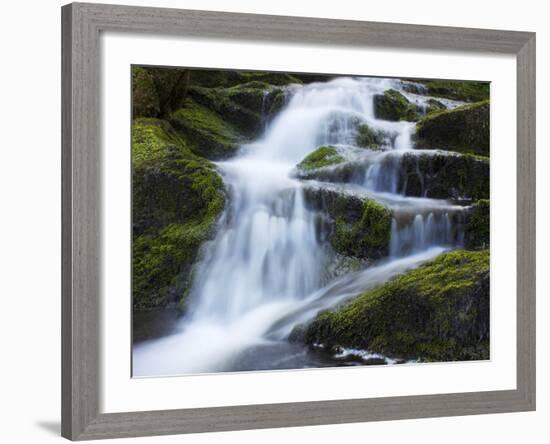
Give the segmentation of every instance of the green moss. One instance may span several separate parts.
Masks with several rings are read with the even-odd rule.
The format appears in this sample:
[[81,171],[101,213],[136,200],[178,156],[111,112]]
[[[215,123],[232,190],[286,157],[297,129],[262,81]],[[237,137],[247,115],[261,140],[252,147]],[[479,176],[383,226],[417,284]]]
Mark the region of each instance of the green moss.
[[309,171],[320,168],[340,163],[344,161],[344,159],[333,146],[321,146],[307,156],[297,165],[299,169],[305,171]]
[[158,95],[155,86],[153,76],[146,70],[137,66],[132,66],[132,108],[133,118],[140,117],[155,117],[159,115],[160,111],[160,104]]
[[391,225],[391,213],[387,208],[373,200],[367,200],[363,204],[361,217],[354,223],[350,223],[348,218],[344,215],[337,216],[335,220],[335,228],[334,233],[331,238],[331,243],[336,251],[347,256],[352,256],[362,258],[374,258],[384,256],[387,252],[390,239]]
[[189,281],[189,273],[198,253],[201,244],[212,235],[214,225],[224,206],[223,182],[210,162],[194,154],[167,122],[156,119],[136,119],[132,127],[132,185],[133,265],[132,278],[134,307],[139,309],[163,306],[170,302],[181,302]]
[[400,92],[392,89],[386,91],[382,94],[374,95],[374,106],[375,116],[380,119],[392,121],[407,120],[411,121],[416,120],[419,116],[418,111],[414,105],[410,103]]
[[190,87],[189,92],[189,96],[197,103],[213,111],[217,114],[227,123],[233,126],[237,129],[245,136],[249,138],[256,136],[261,128],[262,118],[259,111],[249,109],[236,103],[231,96],[228,88],[214,88]]
[[[137,102],[138,108],[134,114],[134,117],[165,117],[169,116],[171,112],[179,107],[186,97],[191,73],[191,70],[182,68],[171,68],[149,67],[132,66],[132,78],[137,80],[133,84],[133,105]],[[154,112],[143,112],[142,96],[154,97]],[[142,81],[147,77],[147,82]]]
[[212,88],[226,87],[231,87],[251,82],[261,82],[272,85],[279,86],[291,84],[298,84],[302,83],[300,79],[290,74],[286,73],[259,71],[212,70],[198,69],[191,69],[190,85]]
[[488,100],[478,103],[433,114],[425,117],[417,123],[417,147],[421,148],[425,147],[442,149],[485,156],[489,156],[490,140],[490,108]]
[[238,105],[260,114],[262,110],[262,106],[266,95],[273,88],[265,82],[254,81],[245,84],[232,87],[226,90],[228,98]]
[[426,114],[430,114],[436,112],[442,111],[446,109],[445,105],[437,100],[433,99],[429,99],[427,102]]
[[488,198],[490,191],[490,177],[489,158],[467,154],[448,154],[443,152],[429,153],[420,152],[405,154],[401,160],[401,170],[399,188],[408,196],[423,196],[433,198],[477,199]]
[[[280,86],[302,82],[297,78],[285,73],[190,69],[182,68],[146,67],[132,66],[133,86],[133,105],[134,117],[157,117],[168,118],[180,108],[186,107],[187,100],[190,96],[195,102],[208,108],[220,117],[223,121],[236,128],[247,137],[256,137],[263,126],[262,113],[271,111],[264,108],[268,101],[267,92],[279,94]],[[277,111],[274,106],[272,112]]]
[[269,93],[267,97],[266,110],[267,116],[268,118],[272,117],[278,113],[283,108],[287,101],[287,96],[285,90],[281,89],[277,89]]
[[357,146],[369,148],[375,150],[380,149],[384,143],[386,138],[384,132],[374,130],[366,124],[359,125],[357,130],[358,132],[357,136],[356,141]]
[[442,80],[433,80],[415,79],[415,82],[423,84],[427,89],[426,94],[436,97],[441,97],[459,101],[472,102],[487,100],[489,99],[490,91],[490,82],[466,81]]
[[303,339],[310,344],[321,343],[331,347],[341,346],[366,349],[390,356],[427,361],[489,359],[489,252],[484,250],[475,252],[457,251],[442,254],[434,260],[361,295],[335,311],[322,313],[308,326]]
[[184,102],[184,106],[172,114],[170,118],[170,122],[180,135],[188,141],[193,152],[209,159],[221,159],[229,157],[235,154],[240,144],[240,136],[237,130],[228,123],[223,120],[219,115],[208,108],[197,103],[190,99],[188,99]]
[[243,82],[239,83],[244,83],[254,81],[259,81],[267,83],[271,85],[282,86],[292,84],[301,84],[302,82],[299,78],[289,73],[277,72],[251,71],[241,71],[240,74],[242,78]]
[[487,199],[481,199],[472,206],[472,210],[469,216],[465,232],[465,244],[466,248],[475,249],[479,249],[488,248],[490,243],[490,201]]

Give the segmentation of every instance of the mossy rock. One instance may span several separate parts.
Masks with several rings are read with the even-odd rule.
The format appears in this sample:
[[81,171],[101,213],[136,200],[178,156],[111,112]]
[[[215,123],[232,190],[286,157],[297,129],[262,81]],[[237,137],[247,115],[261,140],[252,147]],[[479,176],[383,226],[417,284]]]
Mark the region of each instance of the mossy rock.
[[[159,117],[166,118],[173,111],[179,107],[186,97],[190,79],[191,70],[182,68],[171,68],[149,67],[132,66],[132,85],[134,118],[141,117]],[[143,97],[149,97],[149,103],[154,103],[154,106],[143,106]],[[154,112],[150,112],[153,107]]]
[[445,199],[451,198],[456,199],[483,199],[489,197],[490,189],[490,171],[489,158],[467,154],[457,154],[445,152],[425,152],[404,153],[401,162],[401,171],[398,188],[401,192],[409,196]]
[[431,114],[437,112],[446,110],[447,108],[444,104],[437,100],[433,99],[430,99],[427,101],[426,114]]
[[465,247],[471,249],[481,249],[488,248],[490,244],[490,201],[487,199],[481,199],[472,205],[472,210],[469,216],[465,231]]
[[[485,157],[472,155],[441,151],[419,151],[406,152],[399,158],[395,158],[401,153],[389,151],[383,159],[377,159],[381,166],[391,171],[398,165],[399,169],[397,184],[397,190],[407,196],[436,198],[441,199],[472,200],[485,199],[489,197],[490,189],[490,180],[489,159]],[[295,171],[295,177],[304,180],[314,180],[323,182],[342,183],[361,183],[364,179],[366,171],[370,164],[358,161],[346,161],[329,168],[322,168],[305,171],[299,169]]]
[[270,91],[267,96],[264,110],[265,116],[268,120],[272,118],[281,111],[283,107],[287,104],[288,99],[288,95],[286,90],[282,89],[275,89]]
[[316,169],[339,164],[345,160],[338,152],[336,148],[332,146],[321,146],[304,158],[297,166],[298,169],[304,171],[311,171]]
[[200,247],[205,240],[211,238],[216,221],[224,206],[225,198],[223,183],[213,164],[193,153],[182,138],[164,120],[142,118],[134,121],[132,127],[132,173],[133,259],[132,280],[134,308],[139,309],[162,307],[171,302],[181,302],[187,291],[190,271],[198,256]]
[[160,112],[160,104],[153,77],[149,71],[138,66],[134,66],[132,69],[132,113],[134,118],[139,117],[157,117]]
[[420,91],[416,91],[416,93],[425,94],[431,96],[466,102],[476,102],[490,99],[490,82],[468,81],[445,80],[433,79],[435,80],[418,79],[414,79],[414,82],[421,84],[425,87]]
[[329,75],[309,73],[291,73],[292,77],[299,79],[302,83],[306,84],[319,82],[324,83],[339,77],[335,75]]
[[275,91],[288,84],[301,84],[301,80],[286,73],[210,70],[188,68],[132,66],[133,117],[159,117],[166,118],[183,105],[189,96],[198,102],[218,113],[227,121],[235,125],[246,134],[255,135],[261,125],[261,110],[264,91]]
[[190,69],[191,73],[190,81],[190,85],[212,88],[218,88],[222,87],[226,88],[248,83],[253,82],[260,82],[275,86],[280,86],[292,84],[302,84],[301,80],[289,73],[260,71],[214,70],[216,69]]
[[335,231],[331,238],[331,244],[337,252],[350,256],[362,258],[378,258],[386,255],[390,239],[392,217],[390,212],[387,208],[373,200],[366,200],[363,204],[361,218],[354,223],[349,223],[345,215],[336,218]]
[[435,148],[485,156],[489,156],[490,148],[490,108],[488,100],[478,103],[433,114],[425,117],[417,123],[416,148]]
[[403,94],[396,90],[391,89],[386,91],[382,94],[378,94],[374,96],[374,111],[376,118],[385,120],[394,121],[406,120],[411,121],[417,120],[419,116],[419,112],[415,105],[410,103]]
[[239,73],[241,76],[243,81],[239,83],[245,83],[253,81],[258,81],[266,83],[270,85],[277,86],[283,86],[293,84],[302,84],[302,80],[301,80],[296,76],[290,73],[278,72],[254,71],[240,71]]
[[387,140],[386,134],[382,131],[372,129],[368,124],[364,123],[358,126],[357,131],[356,144],[360,147],[368,148],[372,150],[380,150]]
[[169,121],[179,134],[188,142],[193,152],[203,157],[213,160],[225,159],[234,155],[237,151],[242,141],[240,133],[231,125],[222,119],[217,113],[206,107],[201,105],[190,99],[187,99],[181,108],[172,114]]
[[327,219],[328,226],[326,229],[329,241],[336,252],[345,256],[369,260],[383,257],[388,254],[392,219],[390,210],[374,200],[323,187],[305,187],[304,192],[305,203],[309,208],[321,212]]
[[459,251],[445,253],[428,263],[397,277],[386,283],[361,295],[334,311],[323,311],[311,322],[302,336],[307,344],[322,344],[329,348],[343,347],[364,349],[396,358],[430,361],[445,361],[489,359],[489,250],[475,251]]

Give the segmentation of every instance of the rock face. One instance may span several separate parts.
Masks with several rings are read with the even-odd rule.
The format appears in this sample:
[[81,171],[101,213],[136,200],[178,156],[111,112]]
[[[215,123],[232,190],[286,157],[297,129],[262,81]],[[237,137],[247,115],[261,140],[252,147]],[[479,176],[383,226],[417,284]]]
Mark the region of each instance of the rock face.
[[460,81],[436,79],[432,80],[420,79],[414,79],[414,83],[408,83],[407,88],[409,91],[417,94],[423,94],[436,97],[441,97],[454,100],[466,102],[477,102],[489,99],[490,89],[490,82]]
[[134,67],[132,70],[132,113],[134,117],[157,117],[160,113],[160,104],[154,81],[153,75],[146,69],[139,67]]
[[198,103],[216,112],[228,123],[232,125],[249,138],[257,136],[265,123],[280,111],[286,100],[286,89],[274,86],[259,81],[255,81],[229,88],[209,88],[193,86],[189,88],[189,95]]
[[407,196],[421,196],[445,199],[449,198],[460,199],[481,199],[489,197],[490,179],[488,159],[471,155],[453,155],[448,153],[437,152],[429,154],[413,153],[404,155],[401,162],[401,175],[399,188]]
[[358,132],[357,136],[356,141],[357,146],[371,149],[372,150],[376,150],[381,149],[383,145],[387,145],[389,143],[389,139],[388,135],[381,131],[377,131],[371,128],[367,124],[363,124],[359,125],[357,130]]
[[[379,165],[389,176],[398,168],[398,177],[397,190],[407,196],[447,199],[485,199],[489,197],[490,187],[489,159],[478,156],[439,151],[425,151],[419,150],[415,152],[400,153],[391,151],[384,153]],[[371,164],[367,161],[357,161],[341,162],[325,167],[310,170],[298,169],[295,174],[299,179],[339,183],[362,183]]]
[[211,237],[216,220],[224,206],[224,193],[223,182],[210,162],[194,154],[167,122],[156,119],[142,119],[134,120],[132,130],[132,156],[133,256],[134,260],[132,280],[134,308],[141,309],[163,306],[171,302],[180,302],[185,296],[191,268],[197,257],[201,244]]
[[478,249],[489,248],[490,242],[490,201],[487,199],[483,199],[478,201],[472,206],[472,210],[468,220],[465,232],[465,247],[471,249]]
[[374,200],[335,190],[319,187],[307,187],[303,190],[306,202],[310,208],[320,211],[328,217],[324,220],[325,230],[329,233],[328,238],[335,251],[345,256],[363,259],[374,259],[386,256],[388,252],[391,228],[391,213],[387,208]]
[[191,150],[196,154],[212,160],[217,160],[227,158],[236,153],[243,139],[237,130],[218,115],[207,108],[189,99],[184,102],[183,106],[171,115],[169,121],[176,131],[189,142]]
[[375,116],[380,119],[392,121],[406,120],[413,121],[419,118],[418,111],[414,105],[410,103],[400,92],[390,89],[381,94],[374,96],[374,108]]
[[303,337],[307,344],[322,344],[330,348],[339,347],[360,348],[397,358],[416,359],[423,361],[445,361],[483,359],[489,359],[489,254],[487,250],[477,251],[463,251],[457,250],[442,255],[432,261],[358,297],[335,311],[321,313],[305,330]]
[[225,194],[222,180],[210,160],[224,159],[235,155],[240,145],[255,136],[263,126],[265,119],[273,116],[286,102],[286,85],[302,83],[300,79],[284,73],[246,72],[146,67],[133,66],[132,71],[132,105],[133,121],[132,130],[133,268],[132,279],[134,308],[138,310],[161,307],[173,302],[183,305],[188,291],[193,264],[197,261],[201,247],[213,234],[213,228],[225,204]]
[[475,104],[426,116],[417,123],[416,148],[426,148],[441,149],[484,156],[489,156],[490,135],[489,130],[490,110],[488,101],[484,101]]

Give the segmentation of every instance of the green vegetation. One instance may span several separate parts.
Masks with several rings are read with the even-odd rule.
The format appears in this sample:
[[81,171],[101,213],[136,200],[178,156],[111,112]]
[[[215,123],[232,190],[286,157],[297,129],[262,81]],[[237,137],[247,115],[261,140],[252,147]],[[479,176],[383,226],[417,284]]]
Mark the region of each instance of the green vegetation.
[[236,129],[226,122],[217,114],[208,108],[198,104],[188,98],[181,108],[171,115],[170,121],[177,132],[187,139],[193,152],[201,156],[211,159],[223,159],[235,154],[239,146],[240,136]]
[[335,311],[320,313],[302,335],[307,344],[323,344],[329,347],[353,347],[381,353],[393,357],[426,361],[489,359],[489,251],[454,251],[442,254],[434,260],[363,294]]
[[335,147],[331,146],[321,146],[304,158],[297,166],[300,169],[304,171],[309,171],[320,168],[337,164],[343,162],[344,158],[339,154]]
[[160,111],[160,104],[153,77],[150,72],[145,69],[138,67],[133,67],[132,72],[132,112],[134,117],[142,116],[143,117],[155,117],[159,115]]
[[436,148],[485,156],[489,156],[490,135],[489,131],[490,117],[489,100],[478,103],[429,115],[425,117],[417,123],[417,148]]
[[479,249],[488,248],[490,243],[490,201],[487,199],[483,199],[476,202],[472,207],[472,211],[469,217],[465,232],[465,247],[471,249]]
[[384,206],[374,200],[361,197],[334,189],[319,187],[305,187],[304,192],[304,198],[308,207],[321,212],[327,217],[327,221],[330,225],[330,234],[328,239],[336,252],[344,256],[369,260],[383,257],[388,253],[392,219],[390,211]]
[[335,230],[331,240],[332,245],[336,251],[347,256],[363,258],[375,258],[383,256],[387,254],[390,238],[392,214],[387,208],[373,200],[366,200],[363,204],[363,209],[360,219],[351,224],[349,218],[344,215],[337,216],[335,220]]
[[392,121],[406,120],[411,121],[418,119],[419,115],[416,106],[410,103],[403,94],[395,90],[391,89],[381,94],[374,96],[374,106],[375,116],[380,119]]
[[278,111],[284,102],[284,91],[281,86],[302,82],[299,78],[283,73],[222,71],[132,66],[132,164],[133,268],[132,279],[134,309],[159,308],[170,303],[184,304],[193,267],[197,260],[201,245],[212,236],[215,223],[224,205],[225,198],[222,181],[214,167],[207,159],[223,159],[234,155],[242,142],[256,136],[262,125],[262,112],[269,116]]
[[379,150],[386,140],[386,135],[381,131],[376,131],[371,128],[366,124],[359,125],[357,130],[358,132],[357,136],[356,141],[357,146],[368,148],[374,150]]
[[423,84],[427,89],[426,94],[432,96],[467,102],[476,102],[490,99],[489,98],[490,92],[490,82],[465,81],[443,80],[434,80],[414,79],[413,81]]
[[301,80],[291,74],[274,72],[255,71],[207,70],[193,69],[191,72],[190,85],[212,88],[226,88],[244,84],[251,82],[262,82],[269,85],[282,86],[290,84],[302,84]]
[[398,189],[404,189],[406,195],[415,196],[422,196],[445,199],[449,198],[462,199],[483,199],[489,197],[490,187],[489,158],[467,154],[429,153],[416,152],[403,156],[401,163],[401,182]]
[[132,155],[133,273],[132,278],[134,307],[139,309],[163,306],[171,302],[179,302],[184,298],[192,265],[196,259],[201,244],[212,235],[212,229],[224,205],[223,183],[210,162],[192,153],[185,142],[164,120],[142,118],[134,121],[132,129]]
[[436,112],[442,111],[446,109],[445,105],[437,100],[433,99],[429,99],[427,102],[426,114],[430,114]]

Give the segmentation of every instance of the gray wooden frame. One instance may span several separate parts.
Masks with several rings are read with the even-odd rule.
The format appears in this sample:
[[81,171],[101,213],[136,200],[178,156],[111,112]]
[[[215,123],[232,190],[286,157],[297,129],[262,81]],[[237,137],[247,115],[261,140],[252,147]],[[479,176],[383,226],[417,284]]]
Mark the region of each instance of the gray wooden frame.
[[[75,3],[62,7],[62,393],[62,436],[74,440],[296,426],[535,410],[535,33],[275,16]],[[100,260],[100,106],[99,99],[100,59],[99,34],[104,31],[142,33],[323,44],[335,46],[365,46],[511,54],[517,57],[517,372],[516,390],[276,404],[102,414],[99,410]]]

